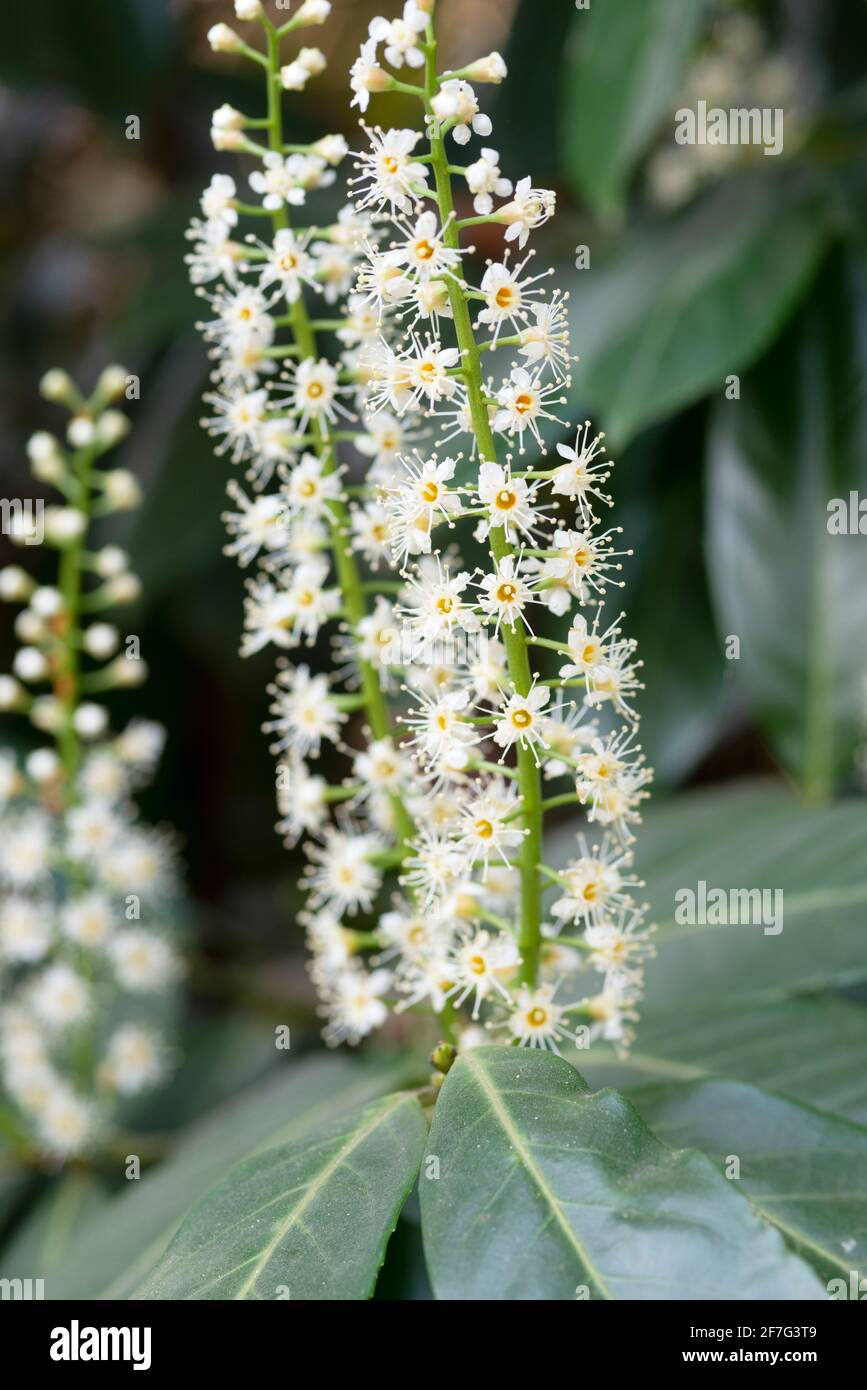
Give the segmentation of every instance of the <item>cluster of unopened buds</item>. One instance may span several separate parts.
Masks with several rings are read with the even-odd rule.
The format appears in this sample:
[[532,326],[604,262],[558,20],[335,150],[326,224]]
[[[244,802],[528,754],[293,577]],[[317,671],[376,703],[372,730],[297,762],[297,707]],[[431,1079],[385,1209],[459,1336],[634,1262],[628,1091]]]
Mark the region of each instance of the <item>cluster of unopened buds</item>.
[[[503,81],[507,67],[497,53],[439,76],[432,0],[408,0],[399,19],[375,18],[351,72],[352,103],[366,115],[376,94],[396,90],[419,100],[419,128],[363,127],[368,146],[354,156],[350,203],[325,227],[294,219],[312,191],[330,182],[346,144],[334,135],[301,149],[283,139],[280,93],[322,67],[307,48],[286,65],[282,42],[298,28],[327,18],[327,0],[309,0],[279,28],[257,1],[237,0],[236,14],[261,26],[263,49],[218,25],[212,46],[241,53],[264,69],[268,115],[253,117],[223,108],[214,116],[214,144],[256,157],[249,203],[225,173],[213,177],[191,232],[190,270],[212,310],[203,330],[215,361],[207,427],[247,476],[248,490],[232,481],[228,552],[257,572],[248,584],[244,654],[274,645],[281,653],[268,729],[278,761],[279,831],[306,851],[307,933],[329,1041],[359,1041],[395,1011],[434,1012],[441,1032],[466,1047],[486,1036],[543,1048],[604,1038],[620,1049],[629,1044],[651,941],[633,867],[633,833],[651,776],[636,740],[640,661],[605,602],[622,585],[619,529],[602,524],[611,464],[588,423],[573,431],[563,413],[571,384],[567,297],[535,270],[529,239],[555,212],[555,193],[503,175],[497,150],[485,143],[465,167],[454,163],[462,146],[493,135],[475,86]],[[543,860],[545,815],[568,805],[585,819],[576,850],[564,867]],[[476,226],[503,229],[504,250],[478,273],[463,233]],[[319,758],[328,744],[347,761],[344,781],[329,784]],[[316,672],[300,652],[332,637],[331,670]],[[237,233],[245,214],[260,228],[270,214],[270,237]],[[566,436],[550,459],[547,439]],[[459,217],[455,195],[473,208]]]
[[91,549],[91,527],[98,519],[139,505],[139,488],[133,475],[123,468],[103,467],[104,455],[127,435],[128,418],[114,406],[131,380],[121,367],[104,370],[90,399],[85,399],[65,372],[52,369],[42,380],[42,395],[70,413],[64,439],[43,431],[32,436],[27,449],[34,478],[61,494],[61,504],[21,503],[10,515],[11,539],[23,547],[41,545],[56,557],[39,584],[22,564],[0,568],[0,600],[20,606],[14,625],[19,644],[9,674],[0,675],[0,712],[23,715],[37,744],[23,755],[0,748],[0,1090],[7,1134],[21,1151],[54,1162],[95,1151],[108,1139],[120,1104],[161,1080],[170,1064],[169,1045],[154,1017],[180,967],[169,924],[175,881],[175,853],[171,835],[141,823],[132,796],[155,770],[165,737],[160,725],[135,717],[119,735],[111,735],[103,693],[140,685],[147,673],[137,645],[108,620],[113,608],[135,601],[141,588],[124,551],[114,544]]

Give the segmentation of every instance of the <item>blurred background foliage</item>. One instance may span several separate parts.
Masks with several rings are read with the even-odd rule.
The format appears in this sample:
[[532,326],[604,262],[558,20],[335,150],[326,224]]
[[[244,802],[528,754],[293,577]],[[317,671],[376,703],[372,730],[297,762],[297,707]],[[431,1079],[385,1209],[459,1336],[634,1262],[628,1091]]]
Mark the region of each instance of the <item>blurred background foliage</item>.
[[[657,799],[689,786],[771,772],[815,803],[856,787],[865,723],[867,548],[859,538],[827,535],[827,500],[867,486],[865,374],[867,284],[867,6],[860,0],[591,0],[438,0],[445,62],[455,64],[500,47],[511,79],[486,95],[505,172],[557,190],[561,212],[537,245],[571,295],[577,365],[569,414],[608,431],[617,517],[635,554],[626,567],[625,609],[645,662],[644,745],[658,772]],[[34,429],[56,423],[35,388],[45,367],[62,364],[87,386],[104,363],[118,358],[143,380],[124,462],[140,474],[148,502],[130,530],[111,533],[132,551],[146,597],[129,620],[153,672],[145,690],[125,699],[169,727],[168,755],[145,812],[178,825],[184,839],[200,949],[185,1094],[160,1100],[159,1125],[175,1125],[240,1084],[261,1058],[262,1032],[233,1017],[214,1047],[212,1027],[226,1001],[251,1002],[315,1040],[316,1027],[297,940],[286,931],[297,903],[297,865],[274,836],[273,768],[261,730],[273,660],[236,661],[244,581],[220,549],[226,467],[198,426],[207,362],[193,325],[201,310],[185,279],[183,231],[212,172],[237,169],[209,147],[209,113],[224,101],[260,113],[259,74],[207,48],[206,29],[232,17],[228,0],[5,0],[0,75],[2,229],[0,233],[0,465],[5,495],[30,495],[23,444]],[[302,100],[287,101],[290,140],[337,130],[357,138],[344,76],[381,0],[335,0],[332,21],[312,39],[327,51],[330,67]],[[701,98],[710,104],[785,108],[784,152],[675,144],[675,110]],[[493,255],[497,240],[480,229],[477,256]],[[740,639],[740,659],[726,659],[730,636]],[[386,118],[401,121],[401,98]]]

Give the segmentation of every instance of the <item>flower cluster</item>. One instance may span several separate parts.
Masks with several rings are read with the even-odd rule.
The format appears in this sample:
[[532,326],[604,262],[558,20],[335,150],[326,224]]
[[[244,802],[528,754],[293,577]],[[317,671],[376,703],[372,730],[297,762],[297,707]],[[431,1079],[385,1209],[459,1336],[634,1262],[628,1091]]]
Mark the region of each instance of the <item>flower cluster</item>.
[[[363,127],[368,147],[356,155],[352,202],[327,229],[289,225],[288,202],[267,203],[275,185],[257,171],[249,180],[272,213],[273,240],[237,242],[203,273],[207,248],[231,237],[244,207],[227,175],[216,175],[202,202],[208,222],[194,225],[193,278],[220,278],[204,333],[217,347],[211,428],[235,462],[246,462],[253,495],[231,483],[230,552],[259,570],[249,587],[244,653],[272,645],[281,652],[268,729],[278,761],[279,831],[306,852],[307,935],[330,1042],[357,1042],[395,1011],[433,1011],[443,1032],[469,1045],[489,1028],[517,1044],[557,1048],[559,1040],[628,1042],[651,946],[632,866],[632,838],[651,776],[636,740],[640,664],[620,618],[603,617],[609,593],[622,585],[619,529],[600,522],[612,463],[586,423],[547,460],[547,439],[571,429],[563,413],[571,381],[567,298],[534,268],[530,238],[555,212],[554,192],[503,175],[497,150],[485,143],[466,166],[455,166],[458,149],[493,136],[475,89],[507,75],[498,53],[438,76],[432,0],[407,0],[399,19],[375,18],[350,77],[354,103],[366,115],[377,93],[396,89],[419,99],[423,128]],[[233,146],[258,155],[264,168],[310,153],[283,144],[279,101],[270,100],[267,119],[233,115]],[[544,816],[567,804],[586,811],[576,856],[560,871],[543,862]],[[238,41],[235,50],[264,65],[270,94],[285,70],[280,45],[308,7],[280,28],[238,1],[265,30],[265,54]],[[476,274],[463,230],[482,224],[503,228],[503,254]],[[328,629],[335,643],[334,670],[318,674],[294,655]],[[329,745],[348,762],[344,782],[329,785],[320,754]],[[338,245],[348,270],[337,288],[319,258]],[[457,167],[472,214],[458,218],[452,179]],[[332,318],[313,319],[311,306],[331,288]],[[269,148],[254,146],[243,131],[267,127]]]
[[28,451],[34,477],[61,493],[62,505],[21,504],[11,517],[11,537],[23,547],[42,543],[57,554],[56,582],[38,584],[21,565],[0,569],[0,599],[20,605],[14,628],[20,642],[9,674],[0,676],[0,711],[21,713],[43,741],[21,760],[8,750],[0,753],[0,1087],[10,1102],[12,1133],[22,1149],[58,1161],[95,1149],[107,1136],[112,1114],[122,1100],[160,1082],[170,1062],[168,1043],[153,1021],[156,1005],[180,967],[168,925],[176,876],[172,837],[140,822],[132,796],[156,769],[164,738],[160,725],[134,718],[118,736],[111,736],[107,709],[96,697],[112,689],[137,687],[147,675],[138,642],[107,620],[111,608],[136,600],[140,586],[119,546],[90,549],[91,521],[139,504],[137,480],[126,469],[100,467],[103,456],[128,432],[128,418],[113,406],[130,381],[123,368],[105,369],[90,400],[85,400],[67,375],[55,369],[43,377],[42,394],[70,411],[65,443],[45,431],[31,436]]

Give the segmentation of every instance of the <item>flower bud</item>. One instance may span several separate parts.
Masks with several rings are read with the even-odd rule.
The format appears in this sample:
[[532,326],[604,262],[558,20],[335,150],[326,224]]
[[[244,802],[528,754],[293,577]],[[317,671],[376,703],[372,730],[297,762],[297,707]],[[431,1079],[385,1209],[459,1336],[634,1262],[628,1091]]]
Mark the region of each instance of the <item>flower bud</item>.
[[303,47],[299,52],[295,61],[305,68],[311,76],[317,76],[326,70],[327,62],[324,53],[318,48],[312,47]]
[[8,712],[20,707],[26,700],[26,694],[18,682],[12,677],[8,675],[0,675],[0,711]]
[[343,160],[348,152],[348,143],[342,135],[327,135],[316,142],[311,146],[312,152],[327,162],[330,166],[336,166]]
[[40,393],[44,398],[55,403],[68,404],[74,407],[77,402],[77,390],[71,378],[64,370],[54,368],[48,371],[43,376],[39,384]]
[[115,545],[109,545],[104,547],[96,554],[94,567],[97,574],[104,579],[111,578],[123,573],[129,567],[129,558],[127,554],[122,548]]
[[33,781],[42,784],[54,781],[60,775],[62,768],[61,760],[55,751],[49,748],[43,748],[34,751],[28,755],[25,764],[26,771]]
[[104,734],[108,726],[108,714],[105,707],[89,702],[85,702],[78,707],[73,716],[73,727],[80,737],[88,740],[97,739]]
[[11,602],[26,602],[35,588],[35,582],[28,573],[19,566],[9,565],[0,570],[0,601]]
[[54,436],[44,431],[39,431],[30,437],[27,444],[27,453],[33,475],[40,481],[53,485],[62,482],[66,475],[65,461],[58,442]]
[[108,623],[94,623],[83,633],[83,645],[85,650],[89,655],[98,660],[107,660],[115,651],[118,645],[119,635],[117,628]]
[[27,683],[38,682],[45,679],[48,674],[49,668],[47,659],[43,653],[34,647],[21,647],[13,660],[13,673]]
[[261,18],[263,11],[261,0],[235,0],[234,7],[236,17],[242,21],[251,21]]
[[323,24],[329,16],[332,7],[329,0],[305,0],[296,14],[294,21],[296,25],[306,25]]
[[237,52],[242,50],[243,42],[238,34],[224,23],[219,23],[208,30],[207,37],[209,44],[213,52]]
[[148,667],[145,661],[121,655],[114,660],[106,670],[106,674],[111,680],[113,685],[120,688],[134,688],[144,683],[148,676]]
[[104,400],[111,400],[119,398],[123,395],[126,388],[128,373],[125,367],[118,364],[111,364],[102,370],[98,380],[96,390],[98,395]]
[[104,474],[102,479],[105,500],[112,510],[131,510],[141,505],[142,495],[139,483],[134,474],[129,469],[114,469]]
[[464,76],[472,82],[499,84],[507,77],[507,66],[503,58],[498,52],[494,51],[488,55],[475,61],[464,69]]
[[30,600],[30,608],[39,618],[48,619],[55,617],[63,610],[64,604],[63,596],[57,588],[50,586],[42,586],[34,590]]
[[29,715],[32,724],[43,732],[58,733],[65,725],[65,710],[62,702],[53,695],[46,695],[35,698],[30,706]]
[[280,69],[280,76],[281,84],[284,90],[298,92],[303,91],[310,77],[309,71],[296,60]]
[[87,528],[87,515],[75,507],[58,507],[46,508],[44,515],[45,536],[53,544],[61,547],[81,538]]
[[242,130],[245,125],[245,117],[241,112],[229,104],[225,103],[212,113],[211,122],[213,128],[224,130]]
[[29,609],[25,609],[17,615],[14,625],[14,633],[19,642],[27,646],[37,645],[43,642],[47,635],[45,625],[39,616]]
[[107,603],[114,604],[134,603],[141,595],[141,583],[138,577],[129,572],[125,572],[110,579],[105,585],[102,591]]
[[96,427],[97,442],[104,448],[111,448],[123,439],[129,432],[131,427],[128,418],[122,412],[115,409],[109,409],[104,412],[98,421]]
[[67,429],[67,439],[74,448],[83,448],[88,447],[94,442],[96,435],[95,426],[93,420],[86,416],[76,416],[70,422]]

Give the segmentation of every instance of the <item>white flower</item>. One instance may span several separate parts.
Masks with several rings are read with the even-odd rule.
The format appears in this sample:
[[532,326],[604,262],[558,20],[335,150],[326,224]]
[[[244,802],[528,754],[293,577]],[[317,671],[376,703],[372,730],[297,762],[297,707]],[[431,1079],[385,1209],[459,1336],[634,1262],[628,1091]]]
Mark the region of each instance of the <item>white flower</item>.
[[47,902],[16,896],[7,896],[0,904],[0,959],[13,963],[32,963],[44,957],[51,943],[53,935],[52,914]]
[[30,988],[30,1001],[36,1016],[51,1028],[62,1028],[79,1022],[88,1015],[90,1007],[90,991],[84,979],[70,967],[60,962],[47,967],[36,979]]
[[332,1045],[344,1041],[354,1044],[384,1023],[388,1015],[388,1009],[381,997],[391,985],[391,973],[385,969],[367,972],[356,965],[339,975],[330,986],[326,1003],[329,1020],[327,1039]]
[[420,894],[427,907],[443,896],[466,872],[467,859],[462,847],[448,836],[422,825],[411,843],[412,852],[404,862],[404,871],[401,881],[414,892]]
[[0,881],[14,889],[36,887],[47,877],[50,867],[52,850],[50,821],[38,810],[26,810],[13,820],[5,820],[0,828]]
[[520,563],[515,556],[508,555],[497,561],[495,572],[483,575],[478,586],[481,591],[481,606],[484,612],[495,620],[495,633],[499,633],[501,624],[514,628],[520,619],[528,626],[524,608],[532,599],[531,591],[521,572]]
[[368,833],[349,833],[328,826],[323,832],[324,844],[320,846],[312,843],[305,847],[311,863],[308,869],[305,885],[309,890],[313,907],[327,906],[340,915],[354,916],[360,910],[370,912],[381,882],[381,872],[370,861],[370,857],[381,851],[382,845],[376,836]]
[[469,997],[473,996],[472,1018],[477,1020],[481,1003],[495,991],[508,1001],[509,995],[503,977],[510,977],[521,962],[516,942],[504,932],[493,936],[487,930],[480,930],[459,940],[450,955],[455,982],[449,993],[458,1007]]
[[64,936],[81,946],[91,948],[103,946],[111,934],[114,923],[114,913],[108,899],[101,893],[89,892],[71,900],[63,905],[60,912],[60,927]]
[[367,130],[372,151],[359,153],[355,159],[361,171],[354,182],[360,184],[358,208],[373,206],[379,208],[388,207],[409,213],[418,200],[427,195],[428,166],[413,159],[413,153],[421,135],[420,131],[409,129],[392,129],[387,131]]
[[[505,384],[498,393],[497,398],[500,408],[494,419],[494,430],[520,436],[520,453],[524,452],[524,433],[529,430],[541,451],[545,451],[539,428],[540,422],[545,419],[564,423],[547,408],[561,386],[556,382],[543,387],[539,374],[532,375],[524,368],[516,367],[511,372],[509,382]],[[565,397],[556,397],[557,403],[565,403]]]
[[362,113],[367,111],[371,94],[386,91],[391,82],[388,76],[378,63],[376,54],[377,46],[375,39],[368,39],[362,46],[358,57],[350,69],[350,85],[354,95],[349,106],[357,106]]
[[569,369],[572,359],[569,352],[569,338],[567,304],[568,294],[563,296],[557,288],[550,300],[529,306],[533,321],[520,330],[519,336],[521,344],[519,352],[529,366],[541,362],[550,368],[556,380],[570,385]]
[[479,470],[478,497],[481,505],[488,510],[488,522],[479,538],[484,540],[490,529],[501,527],[508,542],[514,540],[516,530],[532,531],[535,515],[533,507],[534,493],[523,478],[511,476],[511,470],[492,462],[483,462]]
[[527,176],[515,186],[513,201],[498,210],[497,219],[508,224],[505,235],[507,241],[517,240],[520,250],[526,245],[530,231],[535,230],[555,214],[556,196],[553,191],[533,188],[531,179]]
[[225,554],[236,557],[241,567],[246,567],[263,551],[267,553],[277,550],[285,544],[285,533],[280,523],[285,513],[285,503],[279,495],[269,494],[249,498],[233,480],[227,484],[227,493],[238,507],[237,511],[224,513],[222,519],[232,540],[224,549]]
[[134,1095],[156,1084],[164,1074],[165,1064],[162,1046],[158,1035],[149,1028],[134,1024],[125,1024],[115,1030],[108,1041],[105,1057],[99,1069],[100,1081],[125,1096]]
[[179,964],[173,949],[165,939],[142,928],[127,928],[117,933],[109,942],[108,949],[118,980],[124,988],[136,993],[152,992],[161,989],[174,980],[178,974]]
[[449,637],[456,629],[469,633],[479,630],[479,618],[463,597],[470,584],[471,576],[465,571],[452,576],[447,566],[443,567],[438,556],[436,572],[421,573],[410,581],[411,597],[403,611],[409,622],[413,633],[417,633],[425,643],[433,643]]
[[530,255],[516,267],[510,267],[507,261],[490,263],[482,280],[480,288],[486,299],[486,307],[479,315],[476,325],[485,324],[493,329],[493,341],[497,341],[504,325],[510,324],[514,332],[520,331],[522,325],[529,322],[530,315],[535,306],[532,302],[533,297],[543,294],[544,290],[532,288],[539,281],[549,277],[550,270],[535,276],[521,277]]
[[565,1017],[570,1006],[559,1005],[553,1001],[557,986],[549,984],[543,984],[533,988],[527,985],[521,985],[508,1017],[507,1026],[512,1037],[517,1040],[518,1045],[551,1050],[559,1055],[558,1042],[564,1038],[575,1040],[576,1034],[566,1026]]
[[447,374],[461,360],[458,348],[445,348],[435,339],[429,337],[423,342],[413,334],[411,351],[405,356],[413,397],[417,400],[425,398],[431,406],[438,401],[449,398],[455,393],[457,382]]
[[235,182],[230,176],[223,174],[214,174],[208,186],[201,195],[200,204],[204,216],[209,223],[221,224],[227,230],[237,224],[238,214],[234,205],[237,194]]
[[460,842],[466,850],[471,866],[481,860],[487,877],[488,861],[492,854],[498,855],[504,863],[508,863],[507,851],[515,848],[523,842],[524,832],[515,815],[519,807],[517,795],[503,784],[495,781],[486,785],[464,805],[458,829]]
[[306,358],[297,366],[292,382],[292,393],[288,405],[300,416],[297,426],[299,433],[304,433],[310,418],[335,420],[337,411],[338,375],[336,369],[325,359]]
[[384,56],[391,67],[400,68],[405,64],[414,68],[423,67],[425,60],[424,52],[418,45],[419,36],[424,33],[429,16],[420,9],[414,0],[406,0],[402,17],[390,21],[378,16],[371,21],[369,28],[369,36],[377,44],[384,43]]
[[288,848],[294,845],[302,833],[317,833],[327,818],[328,804],[326,799],[327,783],[321,776],[311,775],[305,763],[293,748],[290,752],[288,762],[279,763],[277,769],[277,795],[278,807],[281,818],[276,827]]
[[391,552],[393,535],[391,518],[384,506],[378,503],[369,503],[363,507],[353,507],[351,513],[351,525],[353,536],[353,548],[363,554],[374,570],[378,569],[380,561],[387,558]]
[[266,733],[279,735],[270,751],[278,753],[290,748],[303,755],[318,756],[322,740],[334,742],[339,738],[340,728],[346,717],[329,691],[327,676],[320,675],[311,676],[308,666],[302,665],[295,668],[287,668],[278,674],[276,683],[268,689],[276,697],[269,711],[276,717],[262,727]]
[[574,448],[562,443],[557,444],[557,453],[568,461],[555,469],[551,484],[552,492],[577,501],[583,524],[587,525],[593,516],[592,503],[590,499],[594,497],[607,506],[612,506],[612,498],[599,489],[612,473],[610,461],[601,457],[605,452],[602,442],[604,435],[600,433],[590,439],[591,424],[588,420],[579,428]]
[[309,517],[332,516],[329,504],[340,500],[342,496],[340,474],[335,471],[325,472],[326,460],[306,452],[298,464],[293,468],[281,494],[287,503],[290,515],[299,510]]
[[405,240],[396,244],[387,254],[386,259],[397,265],[406,266],[419,280],[424,282],[447,275],[453,275],[454,270],[460,263],[461,251],[447,246],[443,242],[444,231],[433,212],[427,211],[419,216],[414,226],[398,224],[406,234]]
[[508,197],[512,192],[513,186],[510,180],[502,176],[498,163],[499,155],[495,149],[486,147],[481,150],[479,159],[466,168],[465,177],[469,190],[474,196],[474,210],[478,215],[487,216],[493,211],[493,197]]
[[597,536],[589,531],[558,530],[554,536],[554,545],[561,562],[560,571],[572,593],[584,604],[594,595],[603,595],[608,584],[621,588],[623,582],[613,577],[622,571],[620,557],[632,554],[613,550],[613,538],[620,534],[621,528],[613,528]]
[[477,99],[471,85],[461,79],[448,79],[442,83],[439,91],[433,98],[431,104],[435,115],[439,121],[452,124],[452,136],[459,145],[467,145],[473,132],[486,139],[492,132],[492,124],[489,118],[479,112]]
[[263,169],[255,170],[249,177],[249,184],[253,191],[262,197],[262,206],[269,211],[277,211],[285,205],[300,206],[305,202],[305,178],[306,166],[299,162],[299,155],[283,156],[272,150],[262,157]]
[[56,1087],[39,1110],[38,1127],[41,1142],[51,1153],[63,1158],[78,1154],[86,1147],[94,1127],[95,1113],[92,1105],[65,1087]]
[[315,273],[316,269],[314,261],[308,253],[305,240],[298,240],[292,229],[284,228],[275,233],[273,243],[259,271],[260,288],[265,289],[276,283],[289,303],[293,303],[301,296],[302,282],[316,288]]
[[457,752],[465,758],[469,747],[479,740],[474,728],[464,720],[470,699],[469,692],[465,690],[439,692],[436,696],[430,697],[418,693],[419,710],[406,718],[405,723],[416,732],[409,745],[418,747],[420,757],[428,763],[444,754]]
[[501,710],[494,715],[494,740],[504,751],[516,744],[523,748],[531,748],[535,754],[537,744],[545,745],[544,720],[542,712],[550,697],[550,691],[545,687],[534,684],[525,696],[515,690]]
[[409,555],[430,554],[432,528],[442,520],[447,521],[462,508],[460,496],[448,486],[456,469],[456,460],[432,458],[424,461],[403,460],[404,467],[410,478],[384,493],[384,505],[393,522],[392,540],[395,558],[405,560]]

